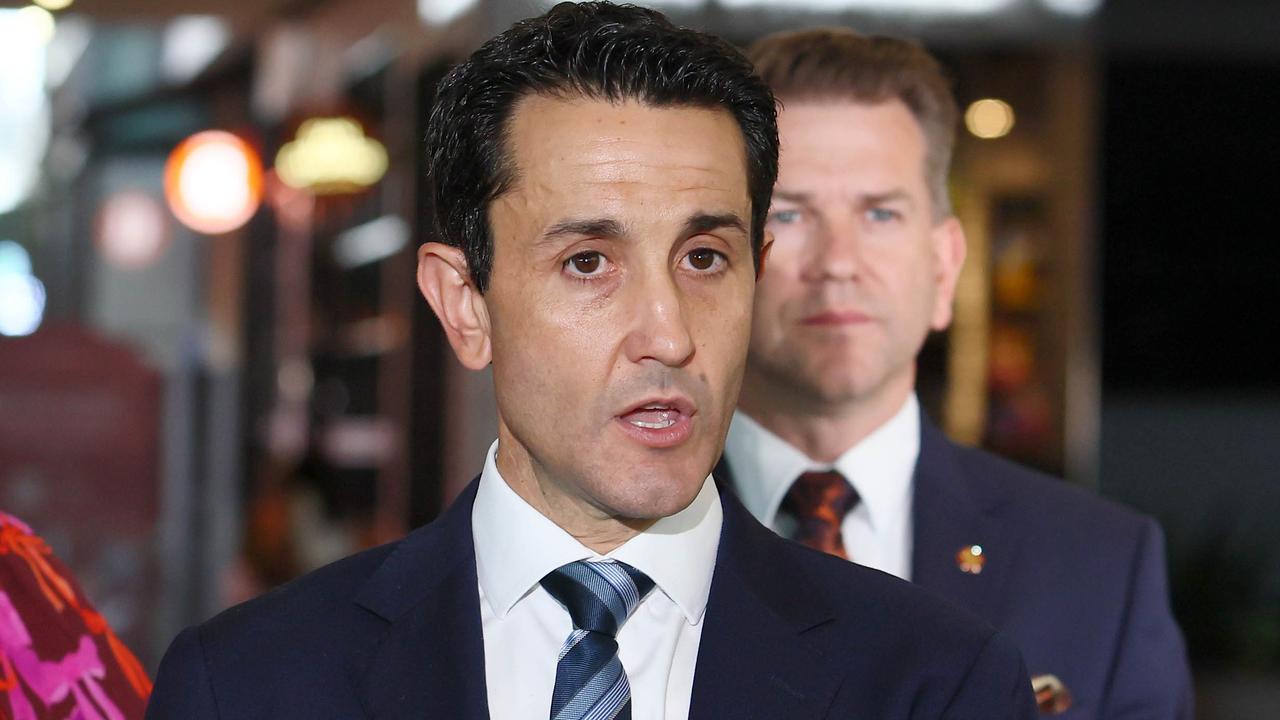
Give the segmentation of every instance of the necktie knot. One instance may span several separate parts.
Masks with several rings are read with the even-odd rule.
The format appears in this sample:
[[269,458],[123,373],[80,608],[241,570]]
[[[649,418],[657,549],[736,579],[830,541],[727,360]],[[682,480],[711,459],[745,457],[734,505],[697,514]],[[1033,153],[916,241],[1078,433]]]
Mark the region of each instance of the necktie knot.
[[654,586],[654,582],[640,571],[622,562],[608,560],[599,562],[577,561],[554,570],[541,580],[541,586],[568,610],[575,629],[591,631],[614,637],[630,615]]
[[816,549],[841,557],[847,557],[841,537],[841,525],[846,514],[855,507],[860,500],[860,496],[843,475],[835,471],[804,473],[793,483],[783,501],[781,509],[796,519],[797,526],[793,539]]

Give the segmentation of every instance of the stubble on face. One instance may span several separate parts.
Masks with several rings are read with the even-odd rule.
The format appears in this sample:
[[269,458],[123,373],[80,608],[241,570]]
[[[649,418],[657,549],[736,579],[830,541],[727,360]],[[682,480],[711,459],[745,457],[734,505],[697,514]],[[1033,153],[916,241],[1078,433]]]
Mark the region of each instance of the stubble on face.
[[[614,546],[658,518],[678,512],[692,502],[720,451],[742,376],[749,333],[754,272],[746,226],[750,216],[742,135],[728,112],[692,108],[656,108],[635,103],[532,96],[519,102],[510,124],[509,147],[517,169],[516,183],[489,208],[495,246],[492,280],[485,301],[491,321],[494,378],[499,404],[499,469],[507,483],[528,502],[591,547]],[[680,412],[657,409],[638,415],[650,425],[661,425],[673,416],[688,433],[662,448],[663,430],[628,429],[620,418],[646,400],[684,409]],[[723,225],[690,224],[691,218],[727,220]],[[716,273],[698,270],[709,257]]]

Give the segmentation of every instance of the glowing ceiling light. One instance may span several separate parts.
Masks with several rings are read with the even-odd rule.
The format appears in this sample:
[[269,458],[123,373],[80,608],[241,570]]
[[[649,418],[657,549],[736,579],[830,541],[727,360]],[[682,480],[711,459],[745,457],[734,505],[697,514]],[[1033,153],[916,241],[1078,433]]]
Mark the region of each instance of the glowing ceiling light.
[[220,54],[230,41],[232,33],[229,24],[219,17],[203,15],[178,16],[168,24],[163,34],[161,70],[165,78],[174,83],[182,83],[196,76],[210,64]]
[[417,0],[417,11],[419,16],[424,22],[434,25],[443,25],[459,17],[471,9],[477,4],[477,0]]
[[37,329],[42,321],[46,303],[46,295],[44,285],[31,274],[31,264],[29,255],[24,247],[10,240],[2,240],[0,244],[0,335],[11,336],[29,335]]
[[815,12],[858,11],[911,14],[960,15],[975,15],[990,14],[1006,9],[1018,0],[718,0],[719,4],[727,8],[750,7],[768,7]]
[[338,235],[334,243],[333,252],[338,263],[344,267],[350,268],[381,260],[398,252],[408,244],[411,236],[411,231],[407,223],[400,217],[393,215],[387,215],[347,230]]
[[65,81],[86,50],[92,37],[92,25],[84,16],[74,15],[58,20],[54,35],[47,48],[46,77],[47,86],[57,88]]
[[1051,10],[1063,14],[1077,16],[1081,17],[1091,15],[1097,12],[1103,3],[1103,0],[1041,0],[1042,3]]
[[25,24],[27,31],[43,45],[52,40],[56,30],[56,22],[52,14],[47,9],[32,5],[17,10],[17,16],[21,22]]
[[48,11],[57,11],[65,9],[73,4],[74,0],[33,0],[34,4]]
[[149,266],[160,257],[168,243],[167,225],[164,210],[159,201],[149,193],[139,190],[124,190],[111,195],[102,205],[98,215],[96,240],[98,248],[107,262],[123,269],[136,269]]
[[23,246],[13,240],[0,240],[0,275],[29,275],[32,271],[32,266],[29,254]]
[[1001,100],[988,98],[976,101],[969,106],[965,113],[964,119],[967,129],[975,136],[982,139],[993,139],[1003,137],[1011,131],[1015,123],[1015,115],[1011,105]]
[[41,324],[46,304],[46,293],[43,285],[35,276],[25,275],[0,276],[0,334],[8,336],[24,336],[33,333]]
[[175,216],[185,225],[199,232],[213,234],[229,232],[242,226],[252,217],[261,202],[263,175],[261,161],[252,147],[236,135],[222,131],[204,131],[187,138],[171,154],[165,167],[165,196]]
[[377,140],[366,137],[359,123],[349,117],[313,118],[302,123],[294,140],[285,144],[277,154],[275,168],[282,182],[294,188],[308,189],[318,194],[332,194],[356,191],[375,184],[385,173],[388,165],[387,151]]
[[658,8],[687,9],[692,9],[701,7],[707,4],[709,0],[647,0],[646,5]]
[[49,132],[49,102],[45,91],[46,45],[45,32],[52,33],[52,19],[46,10],[30,6],[20,10],[0,8],[0,214],[9,212],[27,199],[33,189],[46,148]]

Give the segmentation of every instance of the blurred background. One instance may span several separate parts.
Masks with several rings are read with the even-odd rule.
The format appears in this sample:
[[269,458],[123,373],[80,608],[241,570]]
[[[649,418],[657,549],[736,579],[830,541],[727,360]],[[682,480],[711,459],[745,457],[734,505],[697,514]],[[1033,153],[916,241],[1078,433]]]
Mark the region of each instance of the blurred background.
[[[482,40],[546,6],[534,0],[36,0],[0,0],[0,508],[26,519],[76,572],[95,602],[151,670],[180,628],[346,553],[389,540],[434,517],[477,471],[495,431],[490,380],[459,368],[414,282],[415,247],[429,237],[421,142],[436,80]],[[919,38],[949,66],[964,113],[952,189],[971,244],[951,332],[931,338],[922,361],[922,401],[955,437],[1051,472],[1157,517],[1168,535],[1173,604],[1192,651],[1201,718],[1280,718],[1280,354],[1277,207],[1280,173],[1280,1],[1252,0],[667,0],[647,3],[742,45],[769,31],[831,23]]]

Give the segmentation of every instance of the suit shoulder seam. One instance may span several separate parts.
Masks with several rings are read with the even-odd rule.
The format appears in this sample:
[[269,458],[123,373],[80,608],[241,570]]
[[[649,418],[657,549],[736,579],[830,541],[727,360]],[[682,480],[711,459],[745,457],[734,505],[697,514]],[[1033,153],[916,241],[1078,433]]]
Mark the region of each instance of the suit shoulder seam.
[[1145,549],[1151,541],[1152,527],[1158,527],[1152,518],[1144,518],[1144,522],[1139,523],[1139,531],[1135,537],[1131,552],[1123,606],[1120,618],[1122,625],[1115,638],[1111,654],[1106,682],[1099,703],[1099,708],[1105,708],[1112,692],[1114,675],[1121,656],[1124,643],[1123,635],[1128,630],[1138,589],[1138,571],[1144,560]]
[[196,645],[204,672],[203,673],[208,690],[211,703],[215,719],[222,717],[218,706],[218,699],[215,690],[212,674],[212,667],[209,663],[203,638],[203,627],[197,627],[194,634]]

